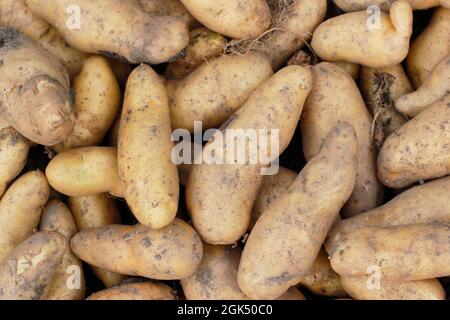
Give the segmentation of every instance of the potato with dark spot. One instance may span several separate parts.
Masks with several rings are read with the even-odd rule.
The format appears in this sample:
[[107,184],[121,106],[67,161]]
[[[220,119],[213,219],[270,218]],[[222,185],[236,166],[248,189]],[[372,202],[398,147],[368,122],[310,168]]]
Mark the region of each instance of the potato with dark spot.
[[165,16],[160,17],[147,15],[136,0],[79,0],[75,3],[71,0],[25,0],[27,5],[34,13],[54,26],[63,36],[66,41],[73,47],[84,52],[102,54],[126,60],[131,63],[140,63],[144,62],[152,64],[163,63],[177,56],[188,45],[188,33],[187,26],[181,18]]
[[171,16],[180,18],[190,27],[198,24],[192,16],[180,1],[181,0],[138,0],[140,5],[144,12],[152,16]]
[[171,287],[163,283],[153,282],[144,282],[140,283],[133,283],[125,284],[117,286],[94,293],[85,300],[176,300],[176,297]]
[[20,243],[0,265],[0,300],[38,300],[43,299],[57,271],[58,267],[61,263],[67,244],[63,236],[56,232],[39,232]]
[[160,280],[173,280],[182,279],[190,276],[195,272],[201,261],[203,252],[202,243],[200,238],[193,228],[181,220],[175,219],[170,225],[157,230],[138,224],[134,226],[118,225],[112,225],[84,230],[75,235],[71,241],[71,246],[76,255],[86,262],[97,267],[117,273],[140,276]]
[[273,299],[282,295],[287,289],[301,280],[302,276],[306,275],[313,265],[319,253],[327,233],[338,216],[340,210],[351,194],[355,184],[357,163],[357,140],[355,131],[349,123],[343,123],[334,127],[327,136],[319,153],[305,166],[286,193],[278,198],[262,215],[251,232],[246,242],[240,263],[238,274],[238,284],[242,291],[252,299]]
[[66,138],[72,132],[74,124],[74,115],[71,98],[69,92],[69,77],[67,71],[55,56],[12,28],[0,28],[0,69],[2,73],[0,80],[0,115],[15,129],[24,136],[34,142],[48,146],[58,143]]

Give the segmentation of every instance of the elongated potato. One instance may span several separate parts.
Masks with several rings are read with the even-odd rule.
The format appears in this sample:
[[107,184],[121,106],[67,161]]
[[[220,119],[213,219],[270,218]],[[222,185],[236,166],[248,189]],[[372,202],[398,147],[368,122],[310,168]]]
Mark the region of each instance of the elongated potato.
[[[112,197],[105,193],[104,193],[87,196],[75,197],[69,197],[68,202],[69,206],[79,230],[84,230],[89,228],[93,228],[116,224],[121,224],[121,219],[120,214],[115,201]],[[117,273],[113,273],[93,266],[91,266],[93,272],[102,282],[108,288],[118,285],[127,278],[125,276]]]
[[180,0],[183,4],[194,17],[202,24],[212,30],[235,39],[251,38],[256,37],[268,29],[270,24],[271,18],[269,7],[265,0]]
[[314,32],[312,39],[311,45],[315,52],[323,59],[329,61],[344,61],[356,63],[375,68],[391,66],[400,63],[406,58],[409,48],[409,43],[412,32],[413,15],[411,7],[406,0],[397,0],[391,7],[389,15],[384,12],[380,13],[380,26],[369,26],[370,16],[365,10],[361,11],[344,14],[327,20],[318,27]]
[[409,77],[414,86],[418,88],[428,77],[435,65],[447,55],[450,53],[450,8],[448,9],[441,7],[437,7],[434,12],[431,21],[425,30],[412,42],[407,59],[407,69]]
[[[390,7],[397,0],[333,0],[334,3],[342,10],[347,12],[364,10],[371,6],[375,5],[381,8],[382,10],[389,11]],[[409,3],[414,10],[428,9],[436,6],[448,4],[448,0],[408,0]]]
[[193,17],[179,0],[138,0],[140,5],[144,12],[150,15],[163,16],[172,16],[181,18],[189,27],[191,27],[198,24]]
[[[61,262],[50,285],[49,286],[43,299],[46,300],[79,300],[84,299],[85,293],[85,286],[84,275],[81,262],[72,252],[69,246],[67,246]],[[70,211],[64,203],[58,200],[50,200],[44,209],[40,224],[40,230],[48,232],[54,231],[59,233],[64,236],[67,243],[69,243],[72,236],[77,232],[77,228],[75,224],[74,220]]]
[[84,196],[106,192],[118,197],[123,197],[123,192],[119,177],[117,163],[117,149],[110,147],[86,147],[82,148],[71,149],[63,152],[54,157],[49,163],[46,169],[46,175],[49,182],[52,187],[59,192],[72,197]]
[[118,140],[118,163],[119,175],[124,191],[125,198],[135,217],[141,224],[157,229],[165,227],[175,218],[178,206],[179,194],[179,182],[177,169],[171,158],[173,143],[171,139],[171,127],[167,95],[163,84],[156,73],[148,66],[142,65],[133,71],[127,83]]
[[186,49],[186,53],[184,57],[176,61],[170,62],[167,67],[165,73],[165,77],[168,79],[183,79],[199,66],[209,60],[222,54],[224,50],[226,43],[225,37],[204,27],[193,29],[190,33],[190,38],[188,47]]
[[202,243],[200,238],[193,228],[181,220],[175,219],[173,223],[164,228],[156,230],[139,224],[134,226],[118,225],[112,225],[84,230],[74,236],[71,241],[71,246],[73,250],[83,261],[100,268],[113,272],[131,275],[136,275],[159,280],[170,280],[181,279],[191,276],[196,270],[202,258]]
[[392,188],[402,188],[420,180],[438,178],[446,175],[450,173],[450,151],[448,144],[450,137],[450,131],[448,127],[450,120],[450,95],[449,95],[428,107],[418,115],[400,128],[386,140],[378,156],[378,175],[383,184]]
[[30,146],[30,142],[26,139],[7,123],[4,119],[0,117],[0,199],[7,187],[20,173],[25,165],[27,159]]
[[201,121],[203,129],[216,128],[226,121],[231,115],[243,105],[253,91],[274,74],[267,58],[257,53],[250,53],[245,55],[223,56],[202,65],[184,79],[167,81],[166,85],[169,101],[172,127],[176,129],[181,128],[194,132],[194,121]]
[[83,64],[83,68],[80,74],[74,79],[73,89],[75,93],[75,125],[72,134],[58,145],[51,147],[54,151],[61,152],[72,148],[98,145],[102,140],[113,123],[119,110],[121,98],[119,85],[111,68],[107,59],[100,56],[92,56]]
[[31,235],[38,226],[41,213],[49,197],[49,186],[44,174],[39,171],[31,171],[18,178],[9,188],[0,200],[0,263],[11,253],[13,249]]
[[71,98],[69,94],[69,76],[63,66],[52,54],[12,28],[0,28],[0,55],[2,75],[0,79],[0,115],[14,128],[24,136],[34,142],[45,145],[54,145],[67,137],[73,129],[74,121]]
[[[311,269],[329,229],[339,214],[339,211],[352,192],[355,183],[357,163],[357,142],[356,133],[349,123],[343,123],[334,127],[327,136],[319,153],[304,167],[287,192],[271,205],[260,217],[247,240],[240,263],[238,274],[238,284],[242,291],[252,299],[273,299],[279,297],[290,287],[298,283],[305,274]],[[278,254],[274,260],[274,252]]]
[[125,284],[111,288],[107,289],[94,293],[87,298],[87,300],[176,300],[176,297],[171,287],[163,283],[151,282],[143,282],[141,283],[133,283]]
[[396,100],[396,108],[400,111],[411,117],[413,117],[422,111],[427,107],[450,93],[450,52],[446,57],[439,62],[432,70],[430,74],[416,91],[405,95]]
[[132,63],[138,63],[145,62],[153,64],[165,62],[174,57],[188,44],[188,37],[187,26],[179,17],[160,17],[150,16],[144,12],[137,1],[131,0],[79,0],[75,3],[71,0],[25,0],[29,8],[40,17],[47,21],[59,31],[70,45],[84,52],[103,54],[126,60]]
[[[203,149],[203,153],[199,155],[204,160],[202,164],[193,166],[186,189],[186,202],[195,227],[205,242],[212,244],[233,244],[247,231],[250,221],[252,207],[258,193],[266,167],[284,151],[292,138],[306,98],[312,87],[312,73],[306,68],[299,66],[290,66],[281,70],[253,92],[247,101],[230,119],[222,131],[217,131],[211,140]],[[277,145],[277,150],[268,150],[268,139],[273,145]],[[223,131],[228,137],[220,139]],[[213,152],[217,159],[210,159]],[[225,157],[226,149],[231,150]],[[234,152],[237,144],[238,151]],[[254,140],[250,137],[254,133]],[[259,142],[256,136],[260,135]]]
[[342,277],[342,283],[347,293],[353,298],[359,300],[445,300],[445,291],[444,289],[437,279],[413,281],[391,281],[382,278],[379,289],[375,288],[371,289],[368,288],[366,277],[360,277],[352,278]]
[[356,277],[365,276],[369,271],[371,267],[378,267],[383,279],[406,281],[431,279],[450,275],[450,226],[445,224],[418,224],[414,225],[400,225],[389,227],[364,227],[353,231],[338,241],[333,248],[329,259],[334,270],[342,276],[349,277]]
[[56,232],[39,232],[27,239],[16,247],[4,261],[0,265],[0,300],[38,300],[43,298],[62,260],[67,244],[63,236]]
[[376,175],[375,151],[371,142],[371,135],[372,119],[366,107],[359,91],[355,83],[347,73],[340,68],[332,64],[324,62],[317,65],[313,68],[314,78],[314,86],[306,102],[300,125],[302,135],[304,156],[308,160],[317,154],[328,132],[337,124],[344,121],[349,122],[356,131],[358,139],[358,167],[356,184],[352,195],[344,207],[342,214],[347,217],[353,216],[376,207],[381,203],[383,191]]

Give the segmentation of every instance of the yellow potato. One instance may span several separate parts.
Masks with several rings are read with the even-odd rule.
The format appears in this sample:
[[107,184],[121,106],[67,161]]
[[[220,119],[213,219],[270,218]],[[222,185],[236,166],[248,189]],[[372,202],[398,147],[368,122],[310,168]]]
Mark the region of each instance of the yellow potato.
[[301,280],[302,276],[306,275],[313,265],[328,231],[339,214],[339,211],[352,192],[355,183],[357,163],[357,140],[355,130],[347,123],[343,123],[334,127],[327,136],[318,155],[309,161],[300,173],[287,192],[283,195],[266,210],[257,222],[246,242],[240,263],[238,274],[238,284],[242,291],[252,299],[273,299],[282,295],[287,289]]
[[[69,246],[67,246],[61,262],[50,285],[49,286],[43,299],[46,300],[79,300],[84,299],[85,293],[85,286],[83,269],[81,261],[74,255]],[[67,243],[69,243],[72,236],[78,231],[74,221],[72,214],[65,204],[58,200],[50,200],[47,204],[43,212],[40,224],[40,231],[44,231],[49,232],[54,231],[59,233],[64,236]]]
[[[267,166],[285,150],[292,138],[306,98],[312,87],[312,75],[309,69],[299,66],[288,66],[278,72],[252,93],[247,101],[229,120],[223,131],[228,133],[228,139],[219,139],[222,132],[218,131],[203,149],[203,153],[199,155],[204,158],[203,164],[193,166],[186,189],[186,202],[195,227],[205,242],[212,244],[234,244],[247,230],[250,222],[252,206],[256,198]],[[273,140],[277,139],[278,150],[268,150],[268,140]],[[227,148],[234,151],[235,145],[245,144],[250,146],[224,155]],[[249,132],[261,137],[259,142],[257,138],[245,143],[249,136],[242,137]],[[216,154],[216,160],[223,164],[210,164],[210,157],[212,153]],[[258,148],[259,152],[259,158],[249,155]],[[263,155],[268,155],[267,159],[262,159]],[[243,143],[236,143],[239,138]],[[274,132],[279,133],[278,138]],[[240,132],[236,130],[245,130]]]
[[306,102],[300,125],[302,135],[304,156],[308,160],[315,156],[329,131],[337,124],[344,121],[349,122],[356,131],[358,139],[358,167],[356,184],[352,195],[344,207],[342,214],[346,216],[353,216],[378,206],[382,199],[383,189],[376,176],[376,149],[372,146],[371,137],[372,119],[365,105],[357,86],[348,74],[338,67],[332,64],[324,62],[313,67],[314,77],[314,83],[313,88]]
[[138,0],[140,5],[145,12],[150,15],[163,16],[172,16],[179,17],[190,27],[191,27],[198,23],[195,20],[180,1],[181,0]]
[[170,280],[181,279],[191,276],[196,270],[202,258],[202,243],[200,238],[193,228],[181,220],[175,219],[173,223],[164,228],[156,230],[139,224],[134,226],[118,225],[112,225],[84,230],[75,235],[71,241],[71,246],[76,255],[86,262],[97,267],[113,272],[131,275],[136,275],[159,280]]
[[327,20],[318,27],[314,32],[312,39],[311,45],[313,49],[323,60],[332,61],[344,61],[356,63],[375,68],[391,66],[400,63],[406,58],[409,48],[409,43],[412,32],[413,17],[411,7],[406,0],[397,0],[391,7],[389,15],[384,12],[380,13],[380,26],[370,24],[370,14],[365,11],[360,11],[344,14]]
[[87,298],[87,300],[176,300],[176,297],[171,287],[163,283],[151,282],[143,282],[141,283],[133,283],[125,284],[111,288],[107,289],[94,293]]
[[46,169],[46,176],[51,186],[59,192],[72,197],[83,196],[107,192],[118,197],[123,197],[123,193],[119,178],[117,163],[117,149],[112,147],[86,147],[82,148],[70,149],[59,154],[51,160]]
[[9,188],[0,200],[0,262],[2,262],[12,251],[17,245],[33,234],[39,223],[41,212],[47,201],[49,196],[49,186],[43,173],[39,171],[31,171],[18,178]]
[[[382,10],[389,11],[390,7],[397,0],[333,0],[336,5],[342,10],[347,12],[354,11],[364,10],[371,6],[379,6]],[[409,3],[414,10],[428,9],[436,6],[448,4],[448,0],[408,0]]]
[[156,73],[149,66],[141,65],[133,71],[127,83],[118,138],[118,163],[119,175],[127,202],[137,220],[142,224],[156,229],[165,227],[175,218],[178,206],[179,194],[179,180],[176,166],[171,158],[173,143],[171,139],[171,130],[169,110],[167,95],[163,84]]

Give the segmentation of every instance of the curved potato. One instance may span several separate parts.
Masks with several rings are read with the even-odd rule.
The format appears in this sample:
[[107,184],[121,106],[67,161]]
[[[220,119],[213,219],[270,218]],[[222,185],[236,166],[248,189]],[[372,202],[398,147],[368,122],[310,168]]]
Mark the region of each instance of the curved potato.
[[369,27],[369,14],[365,11],[361,11],[344,14],[327,20],[315,29],[312,39],[311,45],[314,50],[323,60],[332,61],[344,61],[356,63],[375,68],[391,66],[402,62],[408,54],[410,37],[412,33],[413,16],[411,7],[406,0],[398,0],[392,5],[389,15],[384,12],[380,13],[381,18],[380,26]]
[[414,118],[405,124],[387,139],[380,150],[378,158],[378,175],[382,183],[391,188],[400,188],[405,187],[417,181],[438,178],[446,175],[450,173],[450,151],[448,147],[448,142],[450,138],[450,131],[447,127],[450,120],[450,94],[446,97],[428,107]]
[[28,7],[37,15],[47,21],[59,31],[70,45],[79,50],[90,53],[101,54],[127,61],[131,63],[139,63],[143,62],[154,64],[165,62],[177,56],[188,45],[188,33],[187,26],[181,18],[168,16],[160,17],[151,16],[145,13],[135,0],[77,0],[75,5],[72,0],[25,0]]
[[14,248],[26,239],[33,234],[39,223],[41,212],[47,201],[49,196],[49,186],[44,174],[39,171],[31,171],[18,178],[9,188],[0,200],[0,263],[11,253]]
[[[339,214],[339,211],[352,192],[355,183],[357,163],[357,140],[355,130],[347,123],[343,123],[334,127],[327,136],[318,155],[309,161],[300,173],[287,192],[269,207],[263,214],[257,222],[246,242],[240,263],[238,274],[238,284],[242,291],[252,299],[273,299],[279,297],[290,287],[298,283],[305,274],[311,269],[329,229]],[[274,252],[278,254],[274,260]]]
[[[392,5],[396,0],[333,0],[334,3],[342,10],[346,12],[364,10],[371,6],[375,5],[379,7],[383,10],[388,11]],[[409,3],[414,10],[422,10],[441,5],[448,3],[448,0],[408,0]]]
[[86,300],[176,300],[176,297],[171,287],[163,283],[151,282],[144,282],[140,283],[132,283],[120,285],[91,294]]
[[56,232],[39,232],[30,237],[16,247],[4,261],[0,265],[0,300],[39,300],[43,298],[62,260],[67,244],[63,236]]
[[[49,286],[43,299],[46,300],[79,300],[84,299],[85,293],[85,285],[83,269],[81,261],[73,254],[69,246],[67,246],[61,262],[50,285]],[[52,200],[47,203],[44,209],[41,219],[40,226],[40,231],[50,232],[53,231],[57,232],[64,236],[67,243],[69,243],[72,236],[78,231],[74,221],[72,214],[65,204],[58,200]]]
[[71,149],[60,153],[53,158],[49,163],[46,169],[46,175],[49,182],[52,187],[59,192],[72,197],[83,196],[107,192],[118,197],[123,197],[123,192],[119,177],[117,163],[117,149],[112,147],[86,147],[82,148]]
[[265,0],[181,0],[182,3],[188,10],[201,24],[214,31],[235,39],[252,38],[256,37],[268,29],[270,24],[271,18],[269,7]]
[[170,109],[172,129],[183,128],[194,133],[194,121],[201,121],[203,129],[216,128],[226,121],[231,115],[243,105],[253,91],[273,75],[269,61],[259,53],[249,53],[245,55],[222,56],[200,66],[184,79],[167,81],[166,85]]
[[144,12],[150,15],[163,16],[172,16],[181,18],[189,27],[193,27],[194,25],[198,24],[193,17],[179,0],[138,0],[141,7]]
[[[199,156],[204,160],[202,164],[193,166],[186,189],[186,202],[195,227],[205,242],[212,244],[234,244],[247,230],[250,222],[252,206],[257,196],[267,166],[285,150],[292,138],[306,98],[312,87],[312,73],[306,68],[299,66],[290,66],[281,70],[253,92],[247,101],[229,120],[226,126],[221,131],[217,131]],[[269,150],[267,139],[272,141],[277,138],[277,150]],[[221,140],[222,132],[229,137]],[[225,159],[224,153],[227,149],[232,151],[227,154]],[[234,153],[236,144],[240,150]],[[211,160],[212,152],[216,158]],[[255,149],[259,154],[255,156]],[[250,136],[254,135],[253,142]],[[260,141],[256,138],[258,134]]]
[[75,95],[75,125],[72,134],[63,141],[57,145],[51,148],[57,152],[61,152],[72,148],[98,145],[102,140],[113,123],[119,110],[121,98],[119,85],[111,68],[107,59],[100,56],[91,56],[84,63],[80,74],[74,79],[73,88]]
[[127,83],[118,138],[118,163],[119,175],[124,192],[125,198],[137,220],[144,225],[157,229],[167,226],[175,218],[178,206],[179,194],[179,180],[176,166],[171,158],[173,143],[171,139],[171,128],[168,102],[165,87],[151,67],[142,64],[132,72]]
[[181,220],[175,219],[173,223],[164,228],[156,230],[139,224],[134,226],[118,225],[112,225],[84,230],[75,235],[71,241],[71,246],[76,255],[86,262],[97,267],[113,272],[130,275],[136,275],[159,280],[172,280],[181,279],[191,276],[196,270],[202,258],[202,243],[200,238],[193,228]]
[[11,126],[24,136],[34,142],[48,146],[58,143],[65,138],[72,132],[74,124],[74,116],[71,99],[69,92],[69,77],[64,67],[52,54],[12,28],[0,28],[0,55],[2,74],[0,81],[0,114]]
[[303,152],[307,161],[317,154],[328,132],[337,124],[344,121],[349,122],[356,131],[358,139],[358,164],[357,178],[354,191],[343,209],[343,216],[353,216],[378,206],[381,202],[383,194],[383,189],[376,176],[376,157],[375,150],[372,146],[371,135],[372,119],[365,105],[357,86],[348,74],[340,68],[332,64],[324,62],[313,67],[314,79],[313,88],[306,102],[300,125],[303,143]]

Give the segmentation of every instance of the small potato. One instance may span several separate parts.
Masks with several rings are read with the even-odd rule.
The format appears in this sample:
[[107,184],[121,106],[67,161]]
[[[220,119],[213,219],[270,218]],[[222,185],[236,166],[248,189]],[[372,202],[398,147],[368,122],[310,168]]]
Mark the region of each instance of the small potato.
[[388,227],[364,227],[353,231],[338,241],[334,246],[330,255],[330,261],[333,269],[342,276],[349,277],[360,277],[368,274],[371,267],[377,267],[383,279],[402,281],[422,280],[450,276],[450,226],[445,224],[417,224],[415,225],[403,225]]
[[269,7],[265,0],[180,0],[183,4],[194,17],[203,25],[212,30],[232,38],[239,39],[252,38],[256,37],[268,29],[270,24],[271,18]]
[[221,125],[237,110],[243,105],[253,91],[273,75],[273,71],[267,58],[257,53],[249,53],[245,55],[222,56],[200,66],[183,80],[170,80],[166,82],[167,92],[169,99],[172,129],[182,128],[194,133],[194,121],[201,121],[203,129],[216,128]]
[[[95,194],[95,195],[76,197],[69,197],[68,202],[69,206],[79,230],[82,230],[116,224],[121,224],[121,219],[120,214],[115,201],[111,196],[106,193]],[[125,276],[117,273],[113,273],[93,266],[91,266],[93,272],[102,282],[108,288],[118,285],[127,278]]]
[[[299,66],[288,66],[278,72],[252,93],[247,101],[228,121],[227,125],[222,127],[222,131],[217,131],[199,156],[204,160],[202,164],[193,166],[186,188],[186,202],[195,227],[205,242],[212,244],[234,244],[247,230],[250,222],[252,206],[257,196],[267,166],[285,150],[292,138],[303,108],[304,102],[312,87],[312,74],[309,69]],[[269,150],[267,140],[273,140],[275,129],[278,134],[275,138],[278,145],[278,150]],[[251,158],[251,150],[258,150],[259,159]],[[260,137],[259,141],[248,137],[249,132]],[[243,130],[246,137],[241,136],[238,130]],[[240,148],[244,143],[250,147]],[[223,131],[226,137],[220,139]],[[236,139],[240,139],[242,143],[236,143]],[[232,151],[225,155],[227,149]],[[266,154],[268,159],[262,159]],[[238,151],[234,152],[237,144]],[[218,157],[213,160],[209,157]]]
[[[67,246],[61,262],[51,283],[48,288],[43,300],[80,300],[85,298],[85,286],[83,268],[81,261],[73,254],[69,246]],[[49,232],[54,231],[59,233],[64,236],[67,243],[69,243],[72,236],[77,232],[77,228],[75,224],[74,220],[70,211],[64,203],[58,200],[50,200],[44,209],[40,224],[40,231],[44,231]]]
[[374,25],[370,25],[370,14],[365,11],[361,11],[344,14],[327,20],[318,27],[314,32],[312,39],[311,45],[314,50],[323,60],[332,61],[345,61],[360,64],[374,68],[391,66],[400,63],[406,58],[409,48],[409,43],[412,32],[413,17],[411,7],[406,0],[397,0],[391,7],[389,15],[384,12],[380,13],[381,17],[380,26]]
[[[131,0],[77,0],[75,5],[71,0],[25,0],[27,5],[34,13],[54,26],[71,46],[83,52],[101,54],[127,61],[131,63],[139,63],[143,62],[154,64],[165,62],[177,56],[188,44],[188,33],[187,26],[181,18],[168,16],[160,17],[150,16],[144,12],[137,1]],[[66,13],[69,8],[74,12],[71,17]]]
[[16,247],[4,261],[0,265],[0,300],[39,300],[43,298],[54,277],[61,262],[67,246],[64,236],[56,232],[39,232],[27,239]]
[[157,229],[167,226],[176,216],[179,198],[179,180],[176,166],[171,157],[171,153],[173,148],[168,101],[164,85],[152,68],[146,65],[141,65],[132,72],[127,83],[118,138],[118,165],[119,175],[124,192],[124,196],[134,215],[141,224]]
[[405,124],[387,139],[383,145],[378,157],[378,175],[382,183],[391,188],[400,188],[405,187],[417,181],[438,178],[446,175],[450,173],[450,151],[448,144],[450,137],[450,131],[448,127],[450,120],[450,94],[446,97],[428,107],[414,118]]
[[343,123],[334,127],[327,136],[320,151],[317,156],[310,160],[297,177],[287,192],[276,201],[265,211],[257,222],[246,242],[240,263],[238,274],[238,284],[242,291],[252,299],[273,299],[282,295],[287,289],[301,280],[302,276],[306,275],[313,265],[328,231],[339,214],[339,211],[352,192],[355,183],[357,163],[357,142],[356,133],[349,123]]
[[446,56],[450,53],[450,8],[448,9],[441,7],[437,7],[434,12],[431,21],[425,30],[412,42],[407,59],[407,69],[409,77],[415,88],[418,88],[428,77],[435,65]]
[[0,80],[0,115],[15,129],[24,136],[34,142],[48,146],[58,143],[66,138],[72,132],[74,124],[74,115],[71,98],[69,92],[69,77],[65,69],[55,56],[12,28],[0,28],[0,56],[2,76]]
[[308,160],[317,154],[328,132],[337,124],[344,121],[349,122],[356,131],[358,139],[358,167],[356,184],[352,195],[344,207],[342,215],[348,217],[353,216],[376,207],[381,203],[383,196],[383,189],[377,178],[376,171],[376,152],[371,140],[372,119],[365,105],[357,86],[350,76],[340,68],[332,64],[324,62],[313,67],[314,79],[313,88],[305,104],[300,127],[302,135],[304,156]]
[[180,1],[181,0],[138,0],[141,7],[144,12],[150,15],[155,16],[172,16],[181,18],[189,27],[191,27],[198,24],[192,16]]
[[163,283],[151,282],[144,282],[140,283],[133,283],[125,284],[111,288],[100,291],[92,294],[85,300],[176,300],[176,297],[171,287]]
[[414,117],[427,107],[450,93],[450,52],[446,57],[439,62],[432,70],[430,74],[416,91],[405,95],[396,100],[396,108],[410,117]]
[[203,252],[201,239],[192,227],[181,220],[175,219],[173,223],[164,228],[156,230],[139,224],[134,226],[118,225],[112,225],[84,230],[75,235],[71,241],[71,246],[76,255],[86,262],[97,267],[116,273],[141,276],[159,280],[172,280],[181,279],[191,276],[196,270],[201,261]]
[[57,152],[61,152],[72,148],[98,145],[102,140],[113,123],[119,110],[121,98],[119,85],[111,68],[107,59],[100,56],[93,56],[87,59],[80,74],[74,79],[73,89],[75,93],[75,125],[72,134],[58,145],[51,147]]
[[[336,5],[342,10],[346,12],[357,11],[364,10],[371,6],[376,6],[380,7],[383,11],[388,11],[392,5],[396,0],[333,0]],[[409,3],[414,10],[428,9],[436,6],[448,4],[448,0],[408,0]]]
[[112,147],[85,147],[81,148],[71,149],[63,152],[54,157],[49,163],[46,169],[46,175],[51,186],[59,192],[72,197],[83,196],[107,192],[117,197],[123,197],[123,193],[119,178],[117,163],[117,149]]
[[353,278],[342,277],[342,284],[347,293],[353,298],[359,300],[445,300],[445,290],[437,279],[413,281],[393,281],[382,278],[379,289],[376,288],[368,289],[368,277],[359,277]]
[[225,37],[204,27],[203,27],[195,29],[190,32],[190,39],[188,47],[186,49],[186,53],[184,57],[178,60],[169,63],[165,72],[165,77],[168,79],[181,79],[187,76],[199,66],[209,60],[222,54],[224,50],[226,43]]
[[31,171],[18,178],[9,188],[0,200],[0,263],[11,253],[14,248],[26,239],[33,234],[39,223],[41,212],[47,201],[49,196],[49,186],[44,174],[39,171]]

